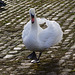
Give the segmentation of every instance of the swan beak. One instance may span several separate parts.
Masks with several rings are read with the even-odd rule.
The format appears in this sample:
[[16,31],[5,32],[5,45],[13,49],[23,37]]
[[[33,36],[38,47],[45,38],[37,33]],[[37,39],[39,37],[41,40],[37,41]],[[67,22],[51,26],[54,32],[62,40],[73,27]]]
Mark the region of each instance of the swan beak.
[[32,25],[34,22],[34,16],[35,15],[31,14],[31,19]]

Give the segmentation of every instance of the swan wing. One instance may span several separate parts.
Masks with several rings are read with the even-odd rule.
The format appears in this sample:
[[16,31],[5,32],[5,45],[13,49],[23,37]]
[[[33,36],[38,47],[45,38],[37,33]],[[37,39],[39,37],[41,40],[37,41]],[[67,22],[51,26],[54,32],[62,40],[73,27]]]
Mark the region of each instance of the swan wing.
[[50,48],[48,47],[52,46],[60,41],[62,38],[63,33],[61,29],[59,24],[57,22],[53,21],[46,20],[46,25],[49,26],[45,29],[43,29],[43,30],[39,35],[39,40],[41,41],[45,48]]
[[22,37],[23,39],[27,37],[30,31],[31,27],[31,21],[29,21],[24,27],[24,29],[22,33]]
[[40,24],[44,24],[46,21],[46,19],[44,18],[37,18],[38,28],[38,33],[39,33],[43,30],[40,26]]
[[46,19],[44,18],[37,18],[37,22],[38,24],[42,24],[46,22]]

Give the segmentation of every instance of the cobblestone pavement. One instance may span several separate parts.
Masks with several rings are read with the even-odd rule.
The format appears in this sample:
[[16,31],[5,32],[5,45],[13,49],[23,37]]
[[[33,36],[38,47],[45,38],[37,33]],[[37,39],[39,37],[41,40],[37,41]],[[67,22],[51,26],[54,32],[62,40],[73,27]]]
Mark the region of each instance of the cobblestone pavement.
[[[75,38],[75,4],[75,0],[4,0],[7,5],[7,6],[3,7],[5,8],[0,8],[0,75],[75,75],[75,44],[74,46]],[[54,20],[58,22],[61,26],[63,30],[64,34],[63,39],[59,44],[52,47],[48,49],[49,51],[44,52],[41,57],[41,62],[37,64],[33,64],[29,62],[31,61],[27,59],[26,56],[32,52],[28,50],[27,50],[22,42],[22,36],[21,38],[23,28],[26,23],[30,20],[29,14],[29,10],[32,6],[33,7],[36,9],[36,13],[38,17],[44,17],[50,20]],[[38,55],[38,52],[37,53]]]

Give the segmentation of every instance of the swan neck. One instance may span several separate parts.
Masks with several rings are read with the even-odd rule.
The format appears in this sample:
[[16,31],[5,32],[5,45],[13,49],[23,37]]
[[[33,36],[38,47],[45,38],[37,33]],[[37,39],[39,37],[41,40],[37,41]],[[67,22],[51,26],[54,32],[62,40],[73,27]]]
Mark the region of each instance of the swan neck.
[[33,30],[37,30],[38,28],[38,26],[36,16],[34,18],[34,23],[30,23],[33,24],[31,26]]
[[36,15],[34,19],[35,21],[31,26],[31,31],[30,32],[33,37],[37,38],[38,32],[38,26],[36,17]]

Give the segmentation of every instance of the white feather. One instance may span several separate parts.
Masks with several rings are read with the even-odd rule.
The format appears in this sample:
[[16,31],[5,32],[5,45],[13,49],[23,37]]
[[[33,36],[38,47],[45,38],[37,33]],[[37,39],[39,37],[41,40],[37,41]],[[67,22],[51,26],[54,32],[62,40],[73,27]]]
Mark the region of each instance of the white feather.
[[[23,42],[28,49],[35,51],[37,50],[38,51],[45,50],[45,49],[50,47],[56,44],[62,40],[63,33],[59,24],[55,21],[50,21],[44,18],[36,18],[36,15],[35,17],[35,21],[33,25],[30,20],[24,27],[24,31],[23,29],[22,36]],[[40,27],[40,24],[43,24],[45,22],[47,26],[47,28],[43,29]],[[30,11],[33,12],[31,13],[35,15],[34,11]]]

